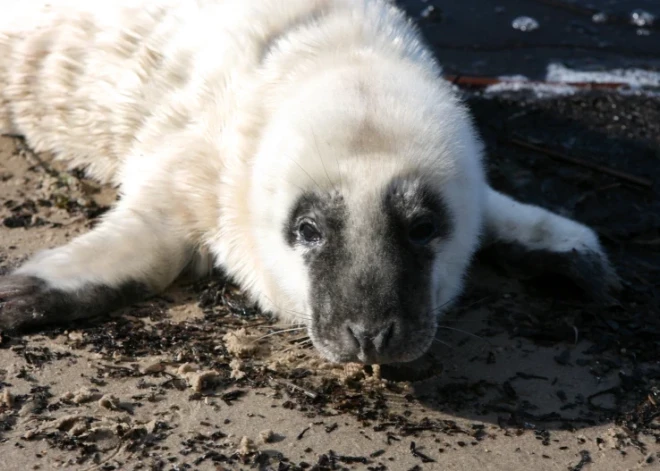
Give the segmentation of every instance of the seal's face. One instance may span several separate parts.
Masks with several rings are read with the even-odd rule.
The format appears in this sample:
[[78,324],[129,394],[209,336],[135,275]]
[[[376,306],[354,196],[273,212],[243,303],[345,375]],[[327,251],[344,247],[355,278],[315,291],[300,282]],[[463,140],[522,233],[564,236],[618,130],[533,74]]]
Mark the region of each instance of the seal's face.
[[426,351],[435,336],[437,320],[434,287],[434,266],[446,238],[452,234],[452,215],[442,196],[420,176],[396,176],[374,191],[353,189],[348,196],[338,191],[308,191],[300,194],[290,212],[284,231],[286,243],[302,257],[310,278],[309,289],[310,335],[317,349],[327,357],[337,362],[387,363],[413,360]]
[[465,108],[451,95],[450,90],[434,80],[423,81],[405,69],[392,70],[379,62],[364,70],[349,67],[322,74],[292,95],[296,99],[276,108],[261,134],[258,150],[251,164],[250,225],[260,269],[258,300],[264,308],[298,323],[305,323],[316,349],[328,360],[339,362],[392,363],[412,361],[426,352],[434,339],[441,312],[459,295],[468,264],[478,244],[482,218],[484,179],[481,163],[481,147]]

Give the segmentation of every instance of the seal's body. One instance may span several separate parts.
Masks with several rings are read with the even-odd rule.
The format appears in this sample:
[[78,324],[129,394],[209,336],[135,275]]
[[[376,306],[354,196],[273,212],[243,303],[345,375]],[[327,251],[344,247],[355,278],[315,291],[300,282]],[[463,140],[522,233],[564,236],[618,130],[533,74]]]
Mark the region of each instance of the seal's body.
[[440,75],[440,68],[404,14],[386,0],[119,0],[95,2],[80,0],[31,1],[15,7],[0,20],[0,132],[23,135],[35,151],[51,151],[101,181],[119,186],[121,199],[96,228],[64,246],[42,252],[0,281],[0,328],[15,329],[80,318],[107,311],[162,290],[186,270],[201,276],[214,264],[223,268],[263,309],[306,325],[317,349],[330,360],[386,363],[411,360],[425,352],[435,336],[439,315],[460,293],[463,277],[483,235],[531,250],[575,257],[606,285],[614,276],[593,230],[535,206],[523,205],[489,188],[483,173],[481,146],[466,110]]

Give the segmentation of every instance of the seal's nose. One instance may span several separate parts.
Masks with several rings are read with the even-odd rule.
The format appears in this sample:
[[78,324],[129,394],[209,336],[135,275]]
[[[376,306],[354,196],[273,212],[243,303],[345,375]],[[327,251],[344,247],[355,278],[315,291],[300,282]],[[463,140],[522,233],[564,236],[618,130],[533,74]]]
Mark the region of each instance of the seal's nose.
[[372,363],[385,351],[394,333],[394,322],[390,322],[383,326],[366,328],[362,324],[358,324],[353,322],[346,323],[346,336],[348,341],[348,345],[354,350],[355,354],[360,361],[364,363]]

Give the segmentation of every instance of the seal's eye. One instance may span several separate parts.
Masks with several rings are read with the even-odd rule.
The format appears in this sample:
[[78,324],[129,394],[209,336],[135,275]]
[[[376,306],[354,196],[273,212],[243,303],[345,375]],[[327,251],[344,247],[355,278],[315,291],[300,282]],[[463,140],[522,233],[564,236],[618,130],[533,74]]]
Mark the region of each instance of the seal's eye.
[[436,236],[437,230],[436,224],[431,220],[427,218],[419,218],[410,224],[408,232],[408,236],[411,242],[417,245],[426,245]]
[[320,232],[313,221],[309,219],[305,219],[300,222],[298,228],[298,232],[300,239],[303,243],[310,244],[315,244],[321,242],[322,236]]

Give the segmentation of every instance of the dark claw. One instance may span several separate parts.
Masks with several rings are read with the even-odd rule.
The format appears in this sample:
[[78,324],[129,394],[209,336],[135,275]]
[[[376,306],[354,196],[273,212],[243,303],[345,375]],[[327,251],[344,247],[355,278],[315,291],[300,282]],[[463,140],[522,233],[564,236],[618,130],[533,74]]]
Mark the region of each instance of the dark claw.
[[0,301],[17,296],[34,294],[45,287],[45,282],[39,278],[19,275],[13,275],[0,278]]
[[45,281],[35,277],[15,275],[11,275],[0,278],[0,330],[7,331],[11,331],[30,326],[39,324],[46,314],[43,308],[43,300],[44,294],[48,289]]

